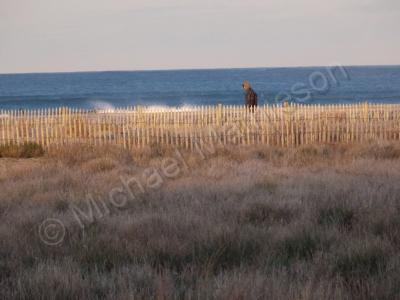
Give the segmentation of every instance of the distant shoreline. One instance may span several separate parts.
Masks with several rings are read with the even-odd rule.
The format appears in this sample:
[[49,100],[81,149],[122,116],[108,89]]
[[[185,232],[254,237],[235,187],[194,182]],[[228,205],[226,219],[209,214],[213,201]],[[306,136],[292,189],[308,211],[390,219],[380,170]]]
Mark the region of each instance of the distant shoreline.
[[[317,65],[313,66],[309,66],[287,66],[265,67],[218,67],[212,68],[213,67],[195,68],[183,68],[147,69],[141,69],[101,70],[87,70],[65,71],[22,72],[0,73],[0,76],[7,75],[23,75],[58,74],[70,74],[81,73],[85,74],[92,73],[121,73],[144,72],[174,72],[197,71],[226,71],[233,70],[231,71],[240,70],[262,70],[269,69],[267,70],[282,69],[312,69],[325,68],[331,65]],[[400,64],[366,65],[348,65],[344,64],[343,67],[348,68],[359,68],[400,67]]]

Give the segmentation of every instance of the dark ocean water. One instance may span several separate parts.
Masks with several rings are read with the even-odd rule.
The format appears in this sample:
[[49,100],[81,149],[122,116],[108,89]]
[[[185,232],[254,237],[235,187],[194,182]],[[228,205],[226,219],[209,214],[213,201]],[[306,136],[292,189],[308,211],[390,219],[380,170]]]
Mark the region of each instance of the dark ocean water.
[[246,69],[202,70],[163,71],[101,72],[26,74],[0,75],[0,109],[38,108],[66,106],[81,108],[106,108],[139,105],[155,105],[170,106],[226,104],[243,104],[242,80],[249,80],[259,96],[259,103],[279,103],[285,98],[295,102],[318,103],[350,103],[364,101],[390,103],[400,103],[400,66],[375,67],[313,68],[268,68]]

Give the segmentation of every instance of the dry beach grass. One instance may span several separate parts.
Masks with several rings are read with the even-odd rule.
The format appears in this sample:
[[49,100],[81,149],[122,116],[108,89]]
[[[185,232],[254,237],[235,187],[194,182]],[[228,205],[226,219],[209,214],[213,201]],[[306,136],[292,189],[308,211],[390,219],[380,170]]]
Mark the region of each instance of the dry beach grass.
[[[400,296],[400,217],[400,144],[371,143],[367,145],[307,146],[296,149],[257,147],[236,147],[217,149],[215,153],[176,152],[155,147],[135,152],[114,148],[73,147],[46,153],[41,157],[25,159],[0,158],[0,298],[19,299],[94,299],[98,298],[115,299],[181,298],[196,299],[392,299]],[[59,244],[52,246],[43,242],[39,227],[46,218],[58,219],[66,227],[65,236]],[[77,209],[88,211],[94,202],[97,206],[92,220],[77,217]],[[122,193],[121,177],[129,181],[128,186],[134,190],[134,197]],[[109,202],[110,191],[121,191],[117,203]]]

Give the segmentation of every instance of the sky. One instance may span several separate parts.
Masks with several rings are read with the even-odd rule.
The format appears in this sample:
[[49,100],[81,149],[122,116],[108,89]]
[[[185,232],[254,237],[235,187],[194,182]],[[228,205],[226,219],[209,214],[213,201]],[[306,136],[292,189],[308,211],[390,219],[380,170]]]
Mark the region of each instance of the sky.
[[0,73],[59,72],[86,71],[214,68],[268,67],[344,65],[400,65],[400,0],[246,0],[50,0],[0,0]]

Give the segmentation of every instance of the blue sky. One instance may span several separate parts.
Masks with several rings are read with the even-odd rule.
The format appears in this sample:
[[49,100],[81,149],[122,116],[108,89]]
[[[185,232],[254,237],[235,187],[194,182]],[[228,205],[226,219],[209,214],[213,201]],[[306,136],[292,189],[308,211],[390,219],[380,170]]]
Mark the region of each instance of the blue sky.
[[334,0],[330,1],[300,0],[239,1],[235,0],[146,0],[0,0],[0,73],[74,71],[203,68],[301,66],[328,65],[332,64],[361,65],[400,64],[400,40],[398,36],[400,25],[400,0]]

